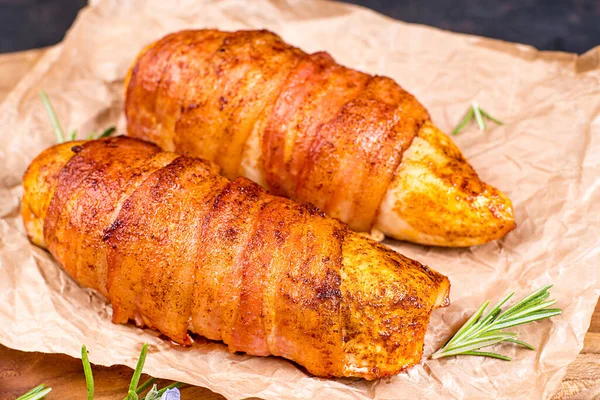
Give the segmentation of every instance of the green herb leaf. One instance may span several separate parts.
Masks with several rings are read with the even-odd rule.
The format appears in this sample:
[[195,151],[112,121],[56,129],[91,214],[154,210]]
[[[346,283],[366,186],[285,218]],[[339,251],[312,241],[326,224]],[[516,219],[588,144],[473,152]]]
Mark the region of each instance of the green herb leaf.
[[[55,111],[46,92],[42,90],[40,93],[41,98],[44,106],[50,119],[54,131],[57,139],[57,143],[63,143],[65,140],[65,135],[62,127]],[[88,140],[101,139],[109,136],[116,131],[116,127],[112,126],[103,131],[97,138],[95,132],[93,132],[88,136]],[[68,140],[72,141],[76,139],[77,135],[77,130],[72,130],[68,137]]]
[[142,348],[139,359],[133,374],[128,393],[128,398],[137,400],[138,398],[136,391],[145,361],[147,353],[148,345],[145,343]]
[[465,116],[452,132],[453,135],[457,135],[474,117],[478,125],[480,131],[486,131],[485,117],[498,125],[503,125],[503,122],[495,118],[481,108],[477,102],[473,101]]
[[109,136],[116,131],[116,128],[113,126],[106,129],[106,130],[99,135],[96,139],[101,139]]
[[40,94],[43,104],[50,119],[57,139],[57,143],[62,143],[65,141],[65,137],[64,132],[61,126],[56,113],[54,109],[46,92],[42,90]]
[[477,124],[478,124],[479,128],[482,132],[486,130],[485,122],[484,122],[482,114],[478,104],[475,100],[472,104],[472,109],[473,109]]
[[44,398],[52,389],[50,388],[45,388],[45,384],[41,384],[26,393],[17,398],[16,400],[36,400]]
[[90,362],[89,362],[87,350],[85,345],[83,345],[81,351],[82,360],[84,371],[86,381],[88,396],[88,400],[93,400],[94,392],[94,384],[92,372]]
[[463,119],[452,132],[453,135],[456,135],[472,120],[474,113],[472,106],[467,112],[464,118]]
[[136,389],[136,393],[139,395],[140,394],[151,385],[155,382],[156,379],[152,377],[148,379],[143,383]]
[[509,357],[495,353],[478,351],[479,349],[504,342],[516,344],[534,350],[535,348],[527,343],[517,340],[517,334],[500,331],[503,329],[547,318],[560,314],[562,310],[546,308],[556,303],[555,299],[546,301],[549,296],[549,290],[553,285],[546,285],[527,296],[502,313],[501,308],[515,293],[511,293],[504,298],[486,314],[483,315],[490,301],[486,301],[455,334],[449,341],[430,357],[434,359],[459,355],[485,356],[510,361]]
[[26,393],[17,398],[16,400],[21,400],[27,398],[32,395],[41,391],[45,388],[45,384],[41,384],[36,387],[32,389]]
[[488,119],[492,121],[498,125],[503,125],[505,124],[501,121],[495,118],[488,113],[482,109],[480,107],[481,114]]
[[535,347],[525,342],[519,340],[513,339],[507,339],[504,341],[520,345],[531,350],[535,350]]
[[472,351],[468,351],[464,353],[461,354],[463,355],[467,355],[478,356],[494,358],[506,361],[512,361],[511,357],[506,356],[496,353],[490,352]]

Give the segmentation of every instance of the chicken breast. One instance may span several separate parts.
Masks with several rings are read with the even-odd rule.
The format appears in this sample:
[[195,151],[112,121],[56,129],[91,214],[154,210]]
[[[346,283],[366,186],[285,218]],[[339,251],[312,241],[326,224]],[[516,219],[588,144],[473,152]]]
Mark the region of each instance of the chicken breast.
[[208,30],[175,32],[145,48],[137,58],[126,80],[126,112],[129,135],[158,143],[163,149],[199,156],[216,162],[226,178],[244,176],[271,190],[274,194],[312,203],[359,232],[380,232],[397,239],[438,246],[471,246],[500,238],[515,227],[511,202],[503,193],[482,181],[449,138],[436,128],[424,107],[410,94],[389,78],[365,74],[340,65],[325,52],[308,54],[283,42],[277,35],[264,30],[228,32]]
[[35,243],[46,248],[75,280],[104,294],[113,306],[113,323],[133,321],[140,326],[152,327],[183,346],[194,342],[190,332],[224,342],[230,350],[258,356],[276,355],[293,360],[317,376],[374,379],[395,374],[420,361],[426,329],[433,309],[448,305],[449,280],[444,276],[348,229],[344,223],[329,217],[312,205],[274,196],[244,177],[230,181],[219,175],[217,166],[209,161],[162,151],[157,146],[136,139],[118,137],[86,142],[69,142],[47,149],[34,160],[25,174],[22,216],[29,237]]

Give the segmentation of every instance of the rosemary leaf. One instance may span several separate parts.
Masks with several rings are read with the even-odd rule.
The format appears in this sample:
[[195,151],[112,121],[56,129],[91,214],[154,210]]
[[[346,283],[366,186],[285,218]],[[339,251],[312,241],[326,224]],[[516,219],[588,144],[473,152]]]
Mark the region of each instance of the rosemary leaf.
[[548,309],[535,312],[529,315],[514,319],[511,319],[494,325],[494,329],[502,329],[514,326],[521,325],[525,323],[533,322],[538,320],[552,317],[561,314],[562,310],[560,309]]
[[497,321],[501,321],[514,320],[531,313],[548,307],[556,303],[556,300],[550,300],[545,302],[539,303],[530,303],[527,308],[522,308],[510,314],[506,315],[501,315],[502,318],[498,318]]
[[18,397],[16,400],[22,400],[27,398],[32,395],[41,391],[45,388],[45,384],[41,384],[36,387],[32,389],[26,393]]
[[[40,94],[43,104],[49,117],[54,131],[57,139],[57,143],[63,143],[66,139],[65,134],[55,111],[46,92],[42,90]],[[92,132],[87,138],[88,140],[99,139],[104,138],[109,136],[116,131],[116,127],[112,126],[103,131],[97,138],[95,132]],[[77,135],[77,130],[72,130],[67,139],[71,141],[75,140]]]
[[495,118],[488,113],[482,109],[480,107],[481,114],[485,117],[492,121],[498,125],[503,125],[505,124],[501,121]]
[[433,355],[432,358],[438,358],[451,356],[463,354],[466,352],[476,350],[485,347],[491,346],[506,340],[507,339],[515,338],[516,334],[511,335],[501,335],[493,336],[485,338],[478,338],[469,340],[461,343],[461,344],[454,346],[449,349]]
[[61,126],[56,113],[54,109],[46,92],[42,90],[40,94],[43,104],[50,119],[57,139],[57,143],[62,143],[65,141],[65,137],[64,132]]
[[18,397],[16,400],[23,400],[40,399],[42,398],[52,390],[51,388],[45,388],[45,384],[41,384],[26,393]]
[[87,350],[85,345],[83,345],[81,350],[82,360],[84,371],[86,381],[88,396],[88,400],[93,400],[94,392],[94,384],[92,372],[90,363],[88,357]]
[[511,359],[503,355],[478,350],[482,348],[505,342],[511,343],[534,350],[533,346],[517,339],[517,333],[501,331],[503,329],[555,316],[563,312],[557,308],[547,308],[556,303],[556,300],[547,300],[549,296],[549,290],[553,285],[546,285],[525,297],[502,313],[501,308],[515,293],[511,293],[499,301],[486,315],[484,313],[490,301],[484,302],[479,308],[444,346],[443,346],[430,357],[434,359],[444,357],[460,355],[468,355],[485,356],[510,361]]
[[512,361],[511,357],[505,356],[497,353],[489,352],[473,351],[469,351],[462,354],[465,355],[480,356],[494,358],[506,361]]
[[143,383],[136,389],[136,393],[139,395],[140,394],[151,385],[155,382],[156,379],[152,377],[148,379]]
[[549,297],[549,293],[548,291],[553,285],[547,285],[534,292],[518,302],[518,303],[512,306],[504,312],[502,314],[498,319],[500,320],[505,319],[509,316],[527,307],[531,304],[536,304],[540,301],[542,301]]
[[43,398],[53,389],[49,388],[46,388],[31,394],[25,397],[21,396],[16,400],[38,400]]
[[115,132],[116,128],[113,126],[108,128],[99,135],[96,139],[101,139],[109,136],[113,133]]
[[459,330],[454,337],[449,340],[444,346],[445,347],[449,346],[463,336],[468,335],[468,332],[478,320],[489,304],[489,301],[486,301],[475,313]]
[[480,131],[484,131],[486,130],[486,126],[482,115],[479,107],[478,103],[474,101],[472,104],[472,108],[475,116],[476,121],[479,127]]
[[473,101],[467,112],[464,117],[458,125],[452,132],[453,135],[457,135],[474,117],[478,125],[480,131],[486,131],[486,127],[485,120],[486,118],[490,120],[499,125],[503,125],[503,122],[497,119],[492,116],[487,112],[480,107],[477,101]]
[[463,119],[452,132],[453,135],[456,135],[472,120],[474,113],[472,106],[468,111]]
[[525,342],[515,339],[507,339],[504,341],[516,344],[522,346],[531,350],[535,350],[535,347]]
[[132,398],[137,400],[138,397],[136,391],[145,361],[147,353],[148,345],[145,343],[142,348],[139,359],[133,374],[128,393],[128,398]]
[[488,331],[490,330],[486,328],[490,322],[495,320],[501,313],[501,307],[515,294],[512,292],[495,305],[486,316],[481,318],[481,319],[477,324],[477,329],[472,332],[473,335],[484,330]]

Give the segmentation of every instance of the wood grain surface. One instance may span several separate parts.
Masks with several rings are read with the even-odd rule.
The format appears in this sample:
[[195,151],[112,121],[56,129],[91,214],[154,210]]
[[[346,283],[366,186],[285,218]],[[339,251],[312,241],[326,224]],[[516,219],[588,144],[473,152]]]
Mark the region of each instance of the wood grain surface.
[[[10,349],[0,345],[0,399],[14,399],[42,382],[53,389],[47,399],[72,400],[86,398],[86,389],[85,380],[80,360],[65,355],[22,352]],[[584,348],[577,358],[569,367],[560,389],[554,396],[553,400],[571,399],[576,400],[600,399],[600,301],[594,312],[589,330],[585,338]],[[0,54],[0,103],[18,81],[38,60],[45,50],[41,49],[15,53]],[[95,400],[124,399],[133,370],[125,366],[102,367],[93,365],[95,381]],[[182,389],[182,399],[195,399],[208,400],[223,399],[223,397],[205,388],[187,386]],[[159,381],[163,386],[165,381]]]

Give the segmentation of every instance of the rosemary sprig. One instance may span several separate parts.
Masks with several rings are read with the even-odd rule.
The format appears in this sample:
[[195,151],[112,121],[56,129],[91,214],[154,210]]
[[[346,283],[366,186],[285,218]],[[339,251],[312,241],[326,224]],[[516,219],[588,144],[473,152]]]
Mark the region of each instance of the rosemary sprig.
[[136,389],[136,394],[140,394],[145,390],[151,385],[153,385],[156,380],[155,378],[151,377],[148,379],[143,383]]
[[[148,345],[144,344],[130,383],[129,389],[125,400],[139,400],[139,396],[152,385],[152,387],[145,396],[145,400],[159,400],[164,393],[170,389],[176,389],[185,385],[179,382],[174,382],[167,386],[159,390],[154,382],[157,380],[151,377],[137,387],[146,358]],[[88,396],[88,400],[93,400],[94,394],[94,384],[91,366],[88,357],[88,353],[85,345],[83,345],[81,351],[82,361],[86,382]],[[43,383],[27,392],[15,400],[38,400],[43,398],[53,389],[45,388]]]
[[133,375],[130,383],[129,390],[127,395],[126,400],[138,400],[138,394],[136,390],[142,371],[145,361],[147,353],[147,349],[148,347],[146,343],[142,347],[141,353]]
[[[139,397],[150,385],[154,385],[145,398],[148,399],[159,399],[166,390],[183,386],[183,384],[179,382],[175,382],[160,390],[157,389],[154,383],[156,379],[151,377],[138,386],[139,381],[141,376],[148,350],[148,345],[144,343],[135,369],[130,384],[125,400],[139,400]],[[82,358],[88,393],[88,400],[92,400],[94,391],[93,381],[91,367],[87,355],[87,351],[85,345],[82,348]]]
[[44,398],[52,389],[50,388],[45,388],[45,384],[41,384],[26,393],[17,398],[16,400],[36,400]]
[[93,400],[94,392],[94,384],[92,372],[90,363],[88,357],[88,353],[85,345],[83,345],[81,351],[82,360],[85,377],[86,381],[88,396],[88,400]]
[[65,141],[65,137],[64,132],[61,126],[56,113],[52,105],[46,92],[42,90],[40,93],[41,98],[44,106],[52,124],[56,137],[58,143],[62,143]]
[[483,303],[479,308],[455,334],[449,341],[430,357],[434,359],[459,355],[469,355],[490,357],[510,361],[511,358],[497,353],[477,351],[480,349],[503,342],[516,344],[531,350],[536,350],[533,346],[517,339],[518,334],[501,331],[503,329],[551,317],[562,313],[561,309],[548,307],[556,303],[556,300],[546,300],[549,296],[549,290],[553,285],[547,285],[532,293],[504,311],[500,308],[514,295],[513,291],[492,308],[488,313],[484,315],[489,304],[489,300]]
[[116,128],[113,126],[108,128],[95,138],[97,139],[101,139],[109,136],[116,131]]
[[[42,90],[40,94],[42,101],[52,125],[57,141],[57,143],[63,143],[65,140],[65,136],[64,132],[57,115],[54,109],[46,92]],[[88,140],[101,139],[109,136],[117,130],[113,125],[105,130],[99,135],[96,135],[94,131],[88,136]],[[70,141],[75,141],[78,131],[74,130],[69,134],[68,139]]]
[[473,101],[467,112],[464,117],[461,121],[452,132],[453,135],[456,135],[475,117],[477,123],[480,131],[485,131],[486,127],[484,117],[492,121],[498,125],[503,125],[503,122],[495,118],[481,108],[477,102]]

